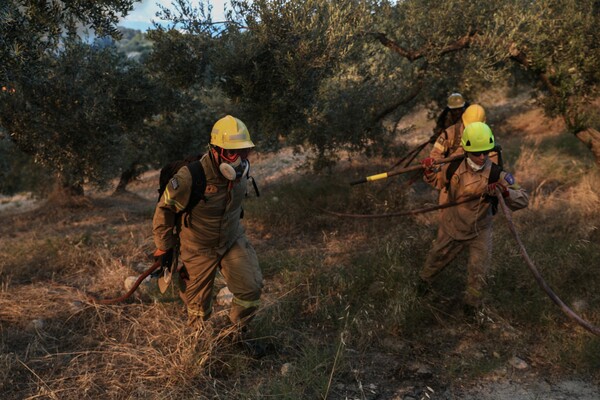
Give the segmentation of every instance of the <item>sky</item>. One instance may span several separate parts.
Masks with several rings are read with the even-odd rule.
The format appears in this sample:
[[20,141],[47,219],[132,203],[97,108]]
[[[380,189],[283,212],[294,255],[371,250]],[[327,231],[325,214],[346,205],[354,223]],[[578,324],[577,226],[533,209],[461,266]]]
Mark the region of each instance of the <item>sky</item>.
[[[136,29],[144,31],[152,27],[152,20],[159,22],[161,21],[156,18],[156,13],[159,9],[157,2],[168,8],[172,8],[172,0],[142,0],[144,1],[134,3],[134,9],[129,15],[118,24],[131,29]],[[224,4],[226,0],[211,0],[210,2],[213,6],[212,16],[214,21],[219,21],[224,19]],[[199,5],[199,0],[192,1],[193,5]]]

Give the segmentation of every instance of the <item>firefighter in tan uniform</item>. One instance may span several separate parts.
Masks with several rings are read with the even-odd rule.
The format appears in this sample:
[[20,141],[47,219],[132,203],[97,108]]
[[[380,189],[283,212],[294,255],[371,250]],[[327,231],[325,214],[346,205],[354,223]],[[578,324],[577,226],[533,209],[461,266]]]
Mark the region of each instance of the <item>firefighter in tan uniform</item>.
[[[459,201],[467,197],[480,194],[479,199],[441,210],[439,226],[437,236],[420,273],[421,286],[430,284],[436,275],[442,271],[463,249],[468,249],[469,253],[467,269],[468,275],[464,302],[467,308],[479,308],[482,303],[482,292],[485,285],[485,277],[490,261],[492,246],[492,232],[493,200],[498,201],[496,189],[500,189],[507,206],[514,211],[528,206],[528,196],[525,190],[518,185],[511,174],[502,170],[488,158],[488,153],[496,144],[490,127],[481,122],[475,122],[468,125],[462,135],[461,143],[466,155],[448,180],[447,175],[451,163],[446,163],[436,171],[433,165],[424,162],[425,171],[424,180],[441,191],[446,191],[447,201]],[[496,170],[497,182],[490,182],[490,175]]]
[[454,93],[450,94],[447,100],[447,105],[436,120],[436,125],[433,130],[434,133],[432,137],[433,142],[444,130],[458,122],[469,104],[460,93]]
[[[432,165],[434,161],[456,155],[465,154],[461,144],[462,135],[466,126],[474,122],[485,122],[486,118],[485,109],[481,106],[477,104],[468,106],[457,123],[444,130],[440,135],[434,145],[430,153],[429,157],[420,162],[425,165]],[[439,205],[448,202],[447,191],[441,190],[439,197]],[[497,158],[494,153],[490,158],[497,163]]]
[[483,107],[477,104],[474,104],[467,107],[459,120],[453,125],[443,130],[437,139],[429,155],[433,159],[437,160],[458,154],[462,154],[463,150],[461,144],[461,138],[465,127],[474,122],[485,122],[486,118],[485,111]]
[[[200,160],[206,176],[206,188],[203,199],[186,215],[180,227],[180,257],[184,266],[180,272],[183,279],[182,299],[186,302],[189,323],[200,328],[211,315],[215,277],[219,267],[228,287],[234,296],[229,316],[232,323],[245,326],[253,316],[258,306],[263,282],[256,253],[246,237],[240,220],[243,212],[242,205],[247,189],[248,152],[254,147],[245,123],[229,115],[216,122],[212,130],[209,151]],[[153,234],[156,247],[155,257],[167,257],[176,246],[174,233],[176,213],[184,209],[190,196],[192,188],[192,178],[188,168],[181,168],[169,182],[155,210],[153,221]]]

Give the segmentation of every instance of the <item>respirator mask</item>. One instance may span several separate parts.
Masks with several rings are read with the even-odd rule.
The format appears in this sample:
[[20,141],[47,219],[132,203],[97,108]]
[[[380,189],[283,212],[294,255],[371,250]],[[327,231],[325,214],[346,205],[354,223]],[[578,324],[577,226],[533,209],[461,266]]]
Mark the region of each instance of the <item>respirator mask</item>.
[[219,165],[219,169],[222,175],[228,180],[233,181],[248,173],[249,167],[249,162],[247,159],[250,149],[237,149],[235,150],[219,148],[214,148],[218,155]]
[[481,165],[479,165],[477,164],[467,157],[467,163],[471,168],[472,170],[476,172],[480,171],[485,167],[485,163]]

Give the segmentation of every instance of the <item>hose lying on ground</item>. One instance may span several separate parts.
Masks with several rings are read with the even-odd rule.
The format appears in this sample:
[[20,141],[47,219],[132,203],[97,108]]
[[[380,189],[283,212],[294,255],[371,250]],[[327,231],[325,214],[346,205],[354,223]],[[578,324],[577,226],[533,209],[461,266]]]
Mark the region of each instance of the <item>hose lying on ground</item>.
[[94,303],[107,305],[114,304],[121,302],[125,300],[131,296],[137,289],[145,278],[161,266],[161,262],[159,258],[154,264],[140,275],[135,282],[128,292],[121,296],[117,298],[107,299],[97,299],[88,295],[89,300]]
[[528,255],[526,250],[519,236],[512,219],[511,213],[501,194],[497,196],[501,205],[505,218],[508,223],[509,228],[517,242],[519,246],[521,254],[537,282],[539,286],[543,289],[553,302],[558,305],[565,314],[584,328],[595,335],[600,336],[600,329],[583,319],[572,310],[558,297],[544,280]]
[[363,214],[341,213],[319,208],[322,212],[341,217],[360,218],[368,218],[372,219],[377,218],[384,218],[402,216],[414,215],[429,212],[454,206],[478,199],[482,196],[479,195],[473,195],[457,201],[445,203],[443,204],[429,207],[393,213],[373,214]]
[[[600,329],[582,318],[572,310],[558,297],[544,280],[528,255],[512,220],[511,212],[506,204],[499,190],[497,195],[506,220],[513,235],[519,246],[521,254],[537,282],[555,304],[557,304],[566,315],[588,331],[600,337]],[[376,214],[360,214],[340,213],[322,209],[323,212],[340,217],[363,218],[387,218],[391,217],[412,215],[434,211],[440,209],[451,207],[478,199],[482,196],[474,195],[466,198],[459,201],[446,203],[436,206],[394,213]]]

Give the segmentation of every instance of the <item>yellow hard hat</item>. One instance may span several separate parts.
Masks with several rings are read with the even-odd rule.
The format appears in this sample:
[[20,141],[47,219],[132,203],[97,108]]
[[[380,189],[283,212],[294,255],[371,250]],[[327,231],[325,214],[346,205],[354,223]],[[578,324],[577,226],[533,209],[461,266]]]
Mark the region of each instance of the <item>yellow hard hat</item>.
[[216,122],[212,128],[210,144],[225,149],[239,149],[250,148],[255,146],[251,140],[249,132],[245,124],[240,120],[230,115],[227,115]]
[[483,107],[477,104],[473,104],[466,108],[466,109],[462,115],[462,120],[465,127],[474,122],[485,122],[486,118],[485,111]]
[[463,97],[460,93],[452,93],[448,98],[448,108],[450,109],[454,109],[463,107],[465,105],[465,101]]
[[473,122],[464,129],[461,140],[461,144],[465,152],[480,152],[492,150],[495,146],[495,140],[492,132],[489,126],[482,122]]

